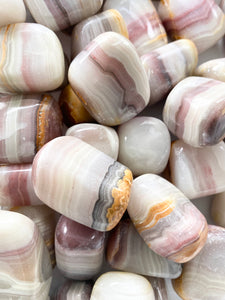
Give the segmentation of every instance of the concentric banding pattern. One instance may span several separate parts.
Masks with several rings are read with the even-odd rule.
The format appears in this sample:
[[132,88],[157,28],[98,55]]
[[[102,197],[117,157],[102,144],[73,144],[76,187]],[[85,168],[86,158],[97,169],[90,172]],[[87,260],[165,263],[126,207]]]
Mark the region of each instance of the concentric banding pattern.
[[188,77],[177,84],[167,97],[163,112],[163,119],[171,132],[186,143],[195,147],[199,147],[203,146],[216,144],[224,138],[225,134],[225,83],[217,80],[207,78],[197,77]]
[[111,32],[107,32],[101,34],[90,43],[80,54],[76,56],[69,68],[69,80],[72,87],[75,92],[90,113],[96,120],[100,124],[112,126],[125,122],[135,116],[146,107],[149,101],[150,91],[147,76],[136,51],[133,45],[124,37],[117,33]]
[[116,162],[111,158],[83,141],[74,137],[67,136],[54,139],[47,144],[39,151],[34,160],[32,172],[35,192],[42,201],[60,213],[80,223],[98,230],[103,231],[112,229],[119,221],[127,207],[132,179],[132,172],[124,166]]
[[136,228],[149,247],[158,254],[174,261],[182,263],[190,260],[201,250],[205,243],[207,236],[207,223],[205,218],[197,208],[172,184],[158,175],[150,174],[146,174],[136,178],[132,185],[131,194],[128,208],[128,212]]
[[92,292],[92,287],[91,283],[83,281],[72,281],[67,280],[58,290],[56,296],[56,300],[75,300],[73,299],[80,300],[90,300],[91,290]]

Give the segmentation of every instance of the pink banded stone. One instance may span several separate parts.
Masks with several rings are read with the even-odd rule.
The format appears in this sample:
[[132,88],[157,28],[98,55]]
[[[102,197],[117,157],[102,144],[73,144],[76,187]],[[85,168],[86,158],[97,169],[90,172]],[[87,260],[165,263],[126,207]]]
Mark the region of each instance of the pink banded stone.
[[184,194],[168,181],[157,175],[153,174],[146,174],[136,178],[133,182],[132,186],[130,199],[128,207],[128,212],[136,228],[149,247],[158,254],[176,262],[183,263],[189,261],[199,253],[204,246],[207,236],[207,223],[205,218],[197,208],[186,198]]
[[95,38],[102,33],[110,31],[116,32],[128,38],[128,34],[126,25],[122,16],[118,11],[114,9],[110,9],[88,18],[77,24],[74,28],[72,34],[72,57],[74,58],[80,52]]
[[105,244],[105,233],[90,228],[85,226],[65,217],[66,216],[61,216],[57,224],[55,234],[55,244],[56,260],[57,266],[64,276],[74,279],[79,280],[87,280],[92,278],[97,275],[100,270],[102,266],[104,256]]
[[64,56],[61,44],[56,35],[50,30],[44,26],[32,23],[16,23],[1,28],[0,33],[0,93],[33,93],[44,92],[56,89],[63,83],[65,75],[65,67]]
[[92,285],[90,282],[80,281],[76,281],[68,280],[61,286],[60,286],[55,297],[52,299],[57,300],[90,300],[90,297],[92,289]]
[[186,77],[192,75],[197,65],[198,57],[198,53],[196,47],[192,41],[185,39],[179,40],[160,47],[140,57],[148,75],[151,93],[150,101],[149,103],[150,105],[154,104],[159,101],[164,99],[173,87],[180,81]]
[[179,189],[190,199],[206,196],[225,191],[225,143],[222,141],[216,145],[200,148],[196,148],[186,144],[182,140],[177,140],[172,145],[170,159],[170,165],[171,179],[174,185]]
[[107,32],[101,34],[92,41],[72,62],[69,68],[68,78],[72,88],[91,115],[95,118],[97,122],[104,125],[113,126],[120,124],[134,117],[146,107],[149,101],[150,91],[147,75],[139,57],[134,47],[128,39],[117,33],[113,32]]
[[0,165],[0,206],[11,208],[16,206],[37,205],[41,205],[42,203],[40,199],[35,194],[31,177],[32,168],[32,164],[20,164],[18,165]]
[[32,15],[36,22],[46,26],[53,30],[53,31],[57,31],[62,30],[71,26],[96,13],[102,6],[103,0],[70,0],[31,0],[33,1],[28,0],[24,0]]
[[37,227],[34,222],[27,217],[21,214],[13,212],[0,210],[0,292],[0,298],[5,300],[14,299],[32,299],[39,300],[48,299],[49,290],[52,278],[52,268],[48,251]]
[[172,38],[177,39],[186,38],[191,40],[195,43],[197,48],[200,53],[206,50],[212,46],[224,35],[225,31],[225,18],[224,14],[217,4],[212,0],[191,0],[187,1],[181,0],[161,0],[159,6],[158,11],[161,19],[165,27],[167,32]]
[[105,126],[99,124],[87,123],[81,123],[83,124],[78,124],[71,127],[67,130],[66,135],[69,136],[73,136],[79,138],[89,144],[113,158],[115,160],[117,160],[119,148],[119,139],[117,133],[113,128]]
[[100,231],[104,231],[112,229],[118,223],[126,209],[128,204],[131,184],[132,180],[132,174],[129,169],[93,147],[79,139],[74,137],[64,136],[55,139],[46,144],[37,154],[34,159],[32,170],[33,183],[35,191],[38,197],[46,204],[62,214],[84,225]]
[[174,280],[173,284],[176,291],[180,297],[184,300],[221,300],[225,299],[225,228],[209,225],[209,230],[207,240],[205,245],[201,252],[192,260],[184,265],[182,274],[179,278]]
[[225,137],[225,117],[224,113],[225,107],[225,83],[217,80],[200,77],[196,77],[188,77],[178,83],[169,94],[166,101],[163,112],[163,119],[171,132],[186,143],[192,146],[198,147],[217,144],[220,141]]
[[32,163],[34,157],[37,151],[46,143],[50,140],[61,135],[62,133],[62,116],[57,102],[49,95],[38,95],[26,95],[4,96],[0,97],[0,137],[1,135],[0,144],[0,163],[12,164],[23,163]]
[[115,9],[119,11],[123,17],[127,26],[130,41],[133,43],[136,48],[139,55],[142,55],[159,47],[167,43],[167,37],[166,32],[164,28],[156,10],[151,0],[140,0],[136,1],[132,0],[106,0],[103,8],[104,10],[111,9]]
[[25,6],[23,0],[1,0],[0,19],[0,27],[10,24],[22,22],[25,22],[26,18],[26,11]]

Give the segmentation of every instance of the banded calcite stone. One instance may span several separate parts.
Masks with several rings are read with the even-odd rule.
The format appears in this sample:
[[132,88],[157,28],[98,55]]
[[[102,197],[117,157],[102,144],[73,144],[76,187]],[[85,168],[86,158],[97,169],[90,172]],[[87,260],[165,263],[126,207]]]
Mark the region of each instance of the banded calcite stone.
[[188,77],[178,83],[169,94],[166,101],[163,112],[163,119],[171,132],[186,143],[192,146],[198,147],[217,144],[220,141],[225,137],[225,117],[224,113],[225,105],[225,83],[217,80],[206,78],[192,76],[194,77]]
[[165,278],[177,278],[181,273],[181,265],[174,262],[163,257],[158,255],[149,248],[140,235],[136,230],[131,220],[127,219],[125,220],[121,220],[112,232],[110,232],[107,243],[107,260],[111,267],[118,270],[131,272],[138,273],[142,275],[153,276]]
[[10,24],[22,22],[25,22],[26,18],[26,11],[25,6],[23,0],[1,0],[0,20],[0,27]]
[[88,123],[84,123],[82,124],[78,124],[71,127],[66,131],[66,135],[69,136],[73,136],[78,138],[82,140],[91,145],[97,149],[103,152],[111,157],[115,160],[117,160],[119,148],[119,139],[117,133],[113,128],[105,126],[98,124]]
[[56,224],[56,219],[55,212],[50,208],[45,205],[38,205],[36,206],[25,206],[15,207],[11,210],[24,215],[31,219],[37,226],[49,251],[52,267],[54,267],[56,263],[55,256],[54,243],[54,239]]
[[180,297],[184,300],[224,300],[225,298],[225,228],[220,227],[211,225],[210,224],[207,241],[204,247],[200,253],[192,260],[184,265],[182,274],[179,278],[174,280],[173,284],[176,291]]
[[90,145],[75,137],[64,136],[55,139],[46,144],[37,154],[34,159],[32,171],[33,181],[35,191],[38,197],[46,204],[67,217],[84,225],[100,231],[104,231],[112,229],[120,220],[127,207],[128,203],[132,178],[132,174],[129,169]]
[[147,117],[143,116],[134,118],[123,124],[118,127],[119,145],[119,155],[118,160],[122,163],[129,167],[135,176],[141,175],[147,173],[154,173],[158,174],[162,172],[165,168],[167,164],[169,158],[171,141],[169,132],[165,124],[160,120],[156,118],[152,117]]
[[64,56],[61,44],[56,35],[50,30],[44,26],[32,23],[16,23],[1,28],[0,33],[0,93],[33,93],[44,92],[56,89],[63,83],[65,74],[65,67]]
[[0,292],[0,299],[8,300],[15,299],[26,299],[39,300],[48,299],[48,295],[52,278],[52,268],[48,251],[37,227],[32,220],[21,214],[9,211],[0,211]]
[[140,57],[148,75],[151,93],[150,101],[150,105],[164,99],[172,88],[180,81],[186,77],[192,75],[197,65],[198,59],[198,53],[195,44],[191,41],[186,39],[182,39],[162,46]]
[[147,75],[139,57],[134,47],[128,39],[117,33],[113,32],[105,32],[96,37],[84,50],[77,55],[70,65],[68,75],[69,81],[73,89],[88,111],[95,119],[99,123],[104,125],[113,126],[123,123],[134,117],[146,107],[149,101],[150,91]]
[[69,127],[74,125],[77,124],[87,122],[93,122],[94,120],[92,116],[87,111],[82,103],[74,92],[70,85],[68,84],[62,91],[59,98],[59,103],[63,116],[63,120],[65,124]]
[[124,19],[118,11],[114,9],[110,9],[88,18],[77,24],[74,28],[72,34],[72,56],[73,58],[80,52],[95,38],[102,33],[110,31],[116,32],[128,38],[128,33],[126,25]]
[[72,0],[74,1],[68,0],[31,0],[33,1],[28,0],[24,0],[24,1],[31,13],[36,22],[46,26],[50,28],[51,30],[56,31],[62,30],[71,26],[90,16],[95,14],[102,6],[103,0]]
[[176,262],[183,263],[189,261],[200,252],[204,245],[207,237],[207,223],[205,218],[197,208],[186,198],[184,194],[168,181],[158,175],[152,174],[146,174],[136,178],[133,183],[128,208],[128,212],[138,232],[150,248],[158,254]]
[[90,300],[105,300],[107,294],[107,300],[137,300],[135,299],[142,300],[155,300],[154,293],[151,285],[149,281],[144,277],[140,275],[132,273],[126,272],[119,272],[113,271],[115,272],[108,272],[101,275],[96,281],[93,288],[91,295]]
[[55,234],[55,242],[56,262],[58,268],[64,276],[72,279],[79,280],[86,280],[91,279],[98,274],[101,269],[103,261],[105,248],[105,233],[93,229],[85,226],[65,217],[66,216],[61,216],[57,224]]
[[211,78],[225,82],[225,58],[220,58],[216,59],[213,59],[205,62],[198,66],[198,67],[195,71],[195,75],[197,76],[201,76]]
[[119,11],[123,17],[127,26],[130,41],[134,44],[136,48],[139,55],[142,55],[159,47],[167,43],[167,37],[166,32],[155,8],[152,1],[146,0],[132,1],[134,0],[106,0],[103,8],[104,10],[111,9],[115,9]]
[[164,278],[152,277],[147,277],[148,281],[149,280],[154,291],[155,296],[155,300],[169,300],[165,280]]
[[158,12],[160,17],[167,32],[173,39],[177,39],[186,38],[191,40],[195,43],[199,53],[203,52],[212,46],[224,35],[225,31],[225,18],[224,14],[217,4],[212,0],[192,0],[188,1],[178,0],[161,0],[158,8]]
[[216,225],[220,226],[225,227],[225,191],[214,196],[212,200],[211,211],[211,215]]
[[61,286],[60,286],[54,298],[52,299],[57,300],[90,300],[90,297],[92,289],[92,285],[90,282],[80,281],[76,281],[68,280]]
[[31,177],[32,168],[31,164],[19,164],[15,165],[0,165],[0,206],[6,207],[10,208],[10,207],[30,205],[41,205],[42,203],[39,198],[35,194]]
[[206,196],[225,191],[225,184],[224,180],[225,174],[225,143],[222,141],[216,145],[200,148],[196,148],[186,144],[182,140],[177,140],[172,145],[170,159],[170,165],[171,179],[172,183],[186,195],[190,199]]
[[0,97],[0,134],[1,138],[0,143],[0,163],[12,164],[23,163],[32,163],[34,157],[37,151],[46,143],[50,140],[62,134],[62,116],[57,102],[49,95],[17,95],[13,96],[6,96]]

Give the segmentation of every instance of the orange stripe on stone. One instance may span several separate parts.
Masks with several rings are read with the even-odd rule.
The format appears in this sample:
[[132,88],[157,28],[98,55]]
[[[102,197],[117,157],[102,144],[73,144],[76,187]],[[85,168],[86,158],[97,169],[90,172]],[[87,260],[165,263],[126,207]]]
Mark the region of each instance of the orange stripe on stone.
[[173,211],[175,207],[174,200],[170,199],[165,201],[164,201],[155,205],[151,207],[147,215],[147,216],[143,222],[135,221],[134,222],[135,226],[139,232],[149,229],[155,226],[159,220],[167,216]]
[[117,25],[120,30],[120,34],[121,34],[128,39],[129,39],[129,37],[127,27],[124,20],[122,16],[118,11],[114,9],[110,9],[109,11],[111,12]]

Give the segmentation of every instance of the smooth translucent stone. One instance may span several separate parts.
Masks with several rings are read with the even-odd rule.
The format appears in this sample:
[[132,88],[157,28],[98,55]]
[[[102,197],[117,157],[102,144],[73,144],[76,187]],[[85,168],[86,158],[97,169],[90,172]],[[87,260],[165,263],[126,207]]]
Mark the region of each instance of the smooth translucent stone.
[[184,194],[168,181],[157,175],[153,174],[146,174],[136,178],[133,183],[128,208],[128,212],[136,228],[149,247],[158,254],[171,260],[182,263],[190,260],[200,252],[205,243],[207,236],[207,223],[205,218],[197,208],[186,198]]
[[206,196],[225,191],[225,142],[220,142],[219,144],[202,148],[195,148],[186,144],[179,140],[172,144],[170,159],[170,165],[171,179],[174,185],[179,189],[190,199]]
[[89,123],[85,123],[81,124],[78,124],[71,127],[67,130],[66,135],[69,136],[73,136],[78,138],[91,145],[97,149],[103,152],[111,157],[115,160],[117,160],[119,148],[119,141],[117,133],[113,128],[97,124]]
[[26,18],[26,11],[25,6],[23,0],[1,0],[0,19],[0,27],[10,24],[22,22],[25,22]]
[[201,64],[195,71],[195,75],[197,76],[201,76],[211,78],[225,82],[225,58],[220,58],[216,59],[210,60]]
[[107,294],[107,300],[150,300],[155,300],[154,293],[150,283],[147,279],[142,276],[133,273],[123,272],[107,272],[102,275],[97,279],[95,283],[92,291],[90,300],[105,300]]
[[177,39],[186,38],[192,40],[195,44],[197,48],[199,53],[203,52],[215,44],[224,35],[225,31],[225,17],[223,12],[213,0],[198,0],[200,1],[192,0],[188,1],[178,0],[164,0],[159,3],[158,12],[160,17],[167,32],[173,39]]
[[211,212],[212,217],[215,223],[220,226],[225,227],[225,192],[221,193],[220,193],[214,196],[212,201]]
[[140,0],[136,1],[132,0],[106,0],[103,8],[104,10],[111,9],[115,9],[119,11],[123,17],[126,23],[130,40],[136,48],[139,55],[142,55],[159,47],[167,43],[167,37],[166,32],[155,8],[151,1],[147,0]]
[[146,54],[141,57],[142,62],[148,75],[149,83],[150,85],[151,95],[149,104],[151,105],[159,101],[164,99],[173,87],[180,81],[186,77],[192,75],[197,65],[198,58],[198,54],[197,49],[193,42],[186,39],[182,39],[163,46]]
[[15,299],[28,299],[39,300],[48,299],[48,295],[52,278],[52,268],[48,251],[37,227],[34,222],[22,214],[6,211],[0,211],[0,293],[0,299],[8,300]]
[[50,140],[62,134],[62,116],[57,102],[49,95],[17,95],[15,96],[8,96],[0,97],[0,163],[14,164],[21,163],[32,163],[34,157],[37,151],[46,143]]
[[87,280],[92,278],[97,275],[101,268],[103,262],[105,246],[105,233],[90,228],[85,226],[65,217],[66,216],[61,216],[58,222],[56,227],[55,238],[55,244],[56,260],[57,266],[64,276],[72,279],[81,280]]
[[31,178],[32,166],[31,164],[20,164],[18,165],[0,165],[0,206],[11,208],[11,207],[27,205],[41,205],[42,203],[39,198],[35,194]]
[[75,26],[72,33],[72,57],[74,58],[80,52],[95,38],[102,33],[110,31],[116,32],[128,38],[128,34],[126,25],[123,18],[117,10],[111,9],[106,11],[105,11],[98,14],[82,21]]
[[162,172],[165,168],[167,164],[169,158],[171,142],[169,132],[165,124],[160,120],[156,118],[150,117],[137,117],[123,124],[118,127],[119,145],[119,155],[118,160],[123,164],[129,167],[135,176],[141,175],[147,173],[154,173],[158,174]]
[[174,278],[178,277],[181,273],[181,265],[171,261],[163,257],[158,255],[150,249],[136,230],[130,219],[120,221],[116,228],[110,233],[107,243],[107,261],[113,268],[118,270],[131,272],[138,273],[142,275],[154,276],[166,278]]
[[89,114],[82,103],[72,89],[70,85],[67,85],[62,91],[59,98],[59,104],[63,115],[64,121],[64,122],[68,127],[72,126],[76,124],[87,122],[92,122],[94,121],[93,117]]
[[55,230],[56,224],[56,216],[54,211],[45,205],[38,205],[36,206],[30,206],[16,207],[12,209],[14,211],[24,215],[31,219],[37,226],[49,251],[52,267],[54,267],[56,262],[55,260],[54,239]]
[[165,279],[161,278],[153,277],[147,277],[147,278],[151,284],[152,287],[154,291],[155,296],[155,300],[169,300],[166,286]]
[[208,235],[207,241],[204,247],[200,253],[192,260],[184,265],[182,274],[180,278],[174,280],[173,284],[175,289],[180,297],[184,300],[224,300],[225,298],[225,228],[210,225]]
[[103,0],[81,0],[83,1],[77,0],[62,0],[58,1],[54,0],[24,0],[32,15],[36,22],[44,25],[48,27],[54,31],[62,30],[71,26],[96,13],[102,7]]
[[19,23],[6,26],[1,28],[0,35],[0,74],[0,93],[33,93],[44,92],[56,89],[64,82],[65,70],[64,56],[61,44],[55,33],[44,26],[32,23]]
[[34,159],[32,171],[33,181],[35,191],[39,198],[46,204],[67,217],[84,225],[100,231],[104,231],[112,229],[118,223],[127,207],[128,203],[132,178],[132,174],[129,169],[93,147],[90,145],[75,137],[64,136],[55,139],[46,144],[38,153]]
[[72,88],[83,103],[89,112],[95,119],[99,123],[104,125],[113,126],[123,123],[134,117],[146,107],[149,101],[150,91],[147,75],[139,57],[134,47],[128,39],[117,33],[113,32],[107,32],[101,34],[96,38],[81,52],[75,58],[70,65],[68,77]]
[[91,290],[92,292],[92,286],[90,283],[83,281],[70,281],[68,280],[59,288],[56,295],[53,299],[56,300],[90,300]]
[[186,143],[194,147],[198,147],[217,144],[219,142],[225,137],[225,117],[224,113],[225,107],[225,83],[212,79],[200,77],[196,77],[188,77],[177,84],[169,94],[166,101],[163,112],[163,119],[171,132]]

